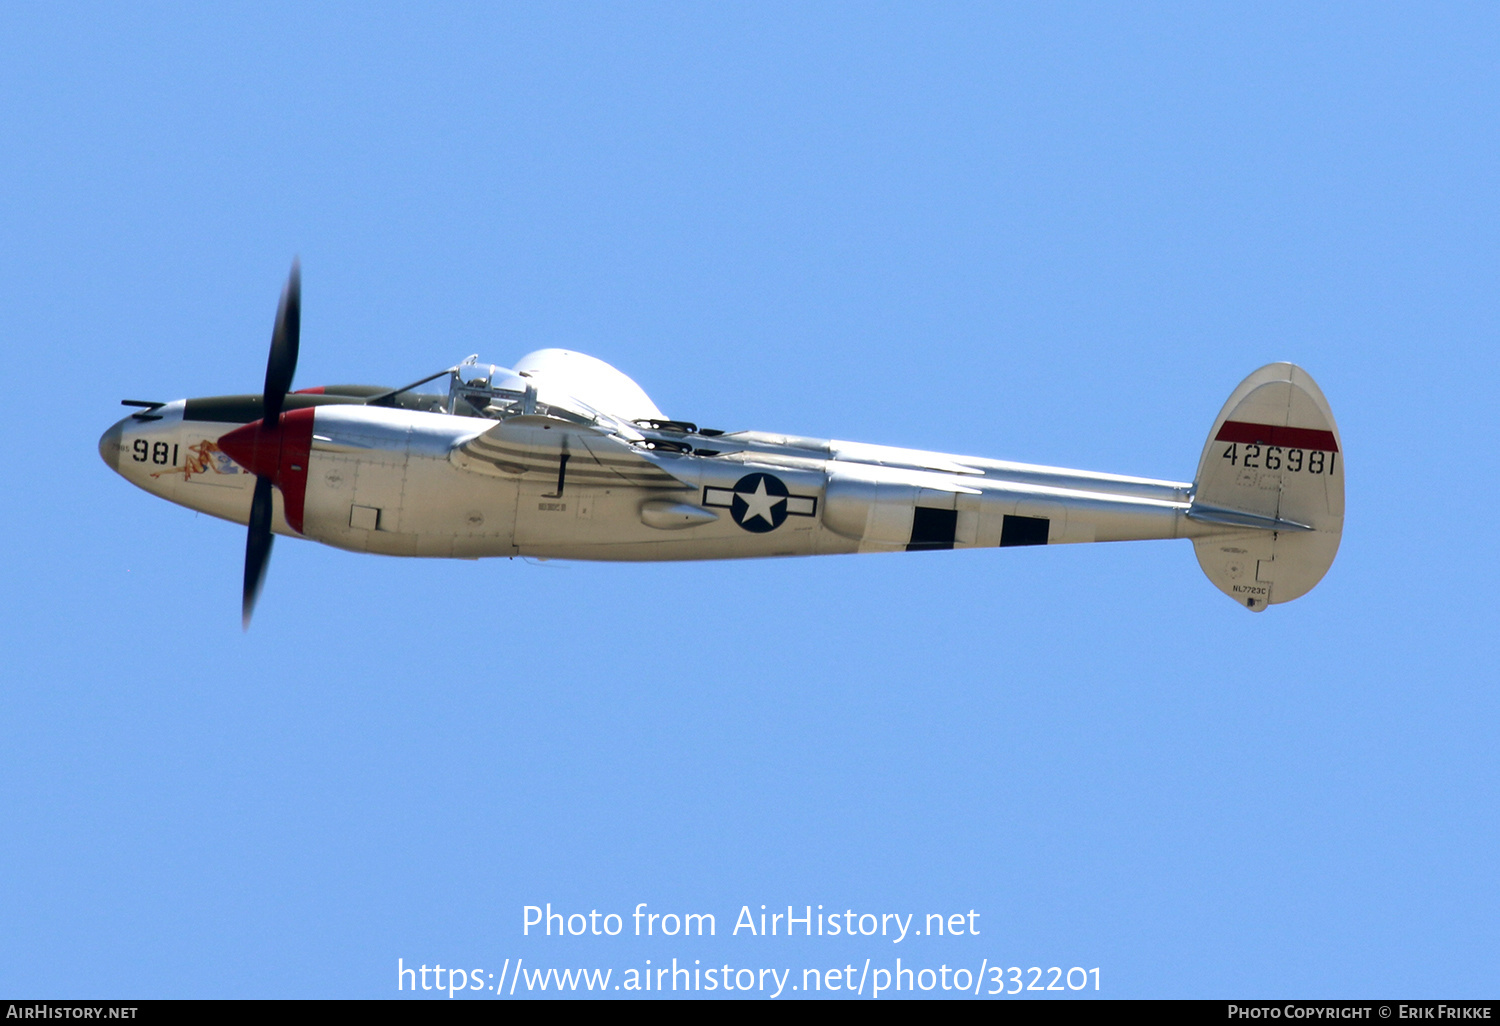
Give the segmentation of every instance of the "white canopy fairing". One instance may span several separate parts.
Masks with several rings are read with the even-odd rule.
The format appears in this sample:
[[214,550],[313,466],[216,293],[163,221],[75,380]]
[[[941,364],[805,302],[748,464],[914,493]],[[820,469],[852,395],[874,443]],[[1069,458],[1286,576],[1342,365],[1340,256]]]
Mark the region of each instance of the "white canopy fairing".
[[540,395],[555,391],[582,401],[595,409],[627,421],[648,420],[665,420],[665,416],[638,384],[619,370],[599,359],[583,354],[561,349],[542,349],[528,354],[515,364],[514,370],[536,382]]

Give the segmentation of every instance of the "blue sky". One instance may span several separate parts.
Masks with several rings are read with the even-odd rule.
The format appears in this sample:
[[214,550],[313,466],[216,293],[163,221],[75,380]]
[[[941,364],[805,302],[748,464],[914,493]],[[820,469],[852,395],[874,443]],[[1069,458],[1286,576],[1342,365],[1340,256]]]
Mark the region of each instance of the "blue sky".
[[[632,968],[669,962],[803,968],[1099,966],[1102,996],[1494,996],[1498,946],[1494,544],[1499,15],[1491,5],[743,5],[217,6],[9,5],[0,15],[0,291],[6,334],[0,720],[0,991],[15,996],[391,997],[402,965]],[[296,383],[405,382],[474,352],[500,364],[545,345],[589,351],[633,375],[668,414],[730,429],[750,427],[1187,480],[1220,403],[1249,370],[1281,358],[1306,366],[1331,400],[1347,451],[1348,516],[1342,552],[1308,597],[1252,617],[1214,591],[1183,542],[679,565],[402,561],[281,542],[251,632],[238,628],[243,530],[154,500],[108,472],[95,448],[123,398],[165,399],[259,389],[277,295],[295,253],[304,263],[303,347]],[[979,936],[758,938],[729,934],[741,906],[887,913],[979,912]],[[526,937],[522,908],[547,903],[567,912],[713,912],[715,938]]]

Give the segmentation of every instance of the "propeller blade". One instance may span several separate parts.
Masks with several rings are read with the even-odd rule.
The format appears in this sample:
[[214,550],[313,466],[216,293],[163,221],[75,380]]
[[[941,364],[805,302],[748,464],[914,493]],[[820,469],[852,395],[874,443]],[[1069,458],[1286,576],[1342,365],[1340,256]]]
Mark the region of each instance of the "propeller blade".
[[271,529],[273,506],[273,483],[269,477],[257,476],[248,525],[242,608],[242,627],[248,630],[254,606],[264,579],[274,538]]
[[300,338],[300,262],[295,259],[279,305],[268,360],[264,392],[264,422],[273,425],[281,412],[285,396],[290,389],[297,363]]

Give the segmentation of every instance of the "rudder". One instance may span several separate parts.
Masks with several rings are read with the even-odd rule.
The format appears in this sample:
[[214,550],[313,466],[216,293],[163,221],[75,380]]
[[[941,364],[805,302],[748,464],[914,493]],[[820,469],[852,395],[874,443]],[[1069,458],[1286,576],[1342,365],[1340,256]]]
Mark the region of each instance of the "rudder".
[[1216,587],[1253,612],[1300,597],[1318,583],[1331,565],[1340,543],[1344,512],[1343,451],[1331,409],[1312,377],[1292,363],[1273,363],[1254,372],[1236,388],[1214,422],[1200,460],[1189,517],[1200,525],[1193,544],[1201,567]]

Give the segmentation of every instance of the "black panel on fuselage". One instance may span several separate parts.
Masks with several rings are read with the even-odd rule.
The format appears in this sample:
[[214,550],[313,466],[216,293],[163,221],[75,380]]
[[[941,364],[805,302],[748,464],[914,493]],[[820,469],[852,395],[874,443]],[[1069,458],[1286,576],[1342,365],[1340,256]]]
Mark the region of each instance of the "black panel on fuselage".
[[[261,419],[263,415],[263,396],[246,394],[188,399],[185,404],[184,421],[194,421],[243,424]],[[379,386],[329,386],[325,393],[291,393],[286,396],[283,410],[288,411],[326,405],[363,405],[368,398],[389,393],[390,389]],[[426,410],[441,409],[441,398],[424,394],[404,394],[395,397],[388,405],[403,409]]]

